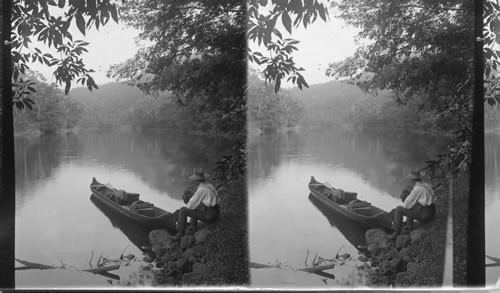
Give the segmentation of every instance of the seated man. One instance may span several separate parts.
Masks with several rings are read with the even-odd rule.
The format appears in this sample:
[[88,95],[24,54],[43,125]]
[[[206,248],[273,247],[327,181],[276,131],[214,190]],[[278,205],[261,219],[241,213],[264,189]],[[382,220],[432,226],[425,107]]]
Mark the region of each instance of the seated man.
[[177,226],[178,233],[172,238],[177,239],[182,237],[185,233],[187,219],[188,215],[193,221],[193,224],[200,220],[206,222],[210,222],[218,218],[220,213],[219,206],[217,203],[217,189],[205,180],[209,178],[209,174],[205,173],[202,168],[195,168],[189,179],[200,182],[197,189],[191,197],[189,192],[185,192],[183,196],[186,206],[179,209],[178,215]]
[[413,170],[406,178],[410,179],[414,184],[412,191],[406,197],[404,191],[401,197],[403,200],[403,206],[396,207],[393,211],[394,214],[392,226],[394,232],[387,237],[394,240],[400,233],[404,215],[408,218],[410,223],[414,219],[424,222],[431,220],[435,215],[436,212],[434,203],[435,197],[433,189],[431,185],[423,181],[418,170]]

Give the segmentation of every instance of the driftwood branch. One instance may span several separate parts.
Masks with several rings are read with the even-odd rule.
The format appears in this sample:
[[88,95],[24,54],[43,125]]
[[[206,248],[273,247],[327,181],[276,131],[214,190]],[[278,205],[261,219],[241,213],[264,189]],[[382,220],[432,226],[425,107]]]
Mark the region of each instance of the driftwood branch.
[[297,269],[298,271],[302,271],[306,272],[313,273],[329,269],[333,269],[335,266],[334,262],[333,264],[330,264],[318,266],[305,268]]
[[42,270],[49,269],[53,269],[60,268],[54,266],[37,263],[26,261],[15,258],[16,261],[24,265],[25,266],[20,268],[27,269],[38,269]]
[[[54,269],[62,269],[67,270],[66,266],[63,263],[62,266],[54,266],[31,262],[19,259],[14,259],[25,266],[21,267],[16,267],[15,270],[24,270],[37,269],[41,270]],[[120,280],[119,276],[109,273],[111,271],[119,269],[121,265],[111,265],[111,266],[87,269],[81,271],[96,274],[102,275],[113,279]]]
[[[310,273],[314,273],[319,272],[325,270],[331,269],[335,267],[335,264],[329,264],[325,265],[312,267],[309,267],[297,269],[294,270],[301,271]],[[261,264],[259,263],[249,262],[249,268],[261,269],[262,268],[281,268],[280,266],[276,265]]]
[[108,272],[114,270],[116,270],[120,268],[120,265],[111,265],[113,266],[103,267],[93,269],[81,270],[84,272],[88,272],[96,274],[99,274],[104,272]]

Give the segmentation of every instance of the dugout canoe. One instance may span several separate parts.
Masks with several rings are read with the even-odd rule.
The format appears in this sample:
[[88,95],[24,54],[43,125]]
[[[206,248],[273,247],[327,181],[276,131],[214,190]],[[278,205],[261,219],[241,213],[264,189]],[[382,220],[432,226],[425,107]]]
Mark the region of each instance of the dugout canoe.
[[359,200],[356,193],[348,192],[343,192],[318,181],[312,175],[310,182],[308,185],[311,192],[311,196],[318,200],[318,202],[326,208],[332,213],[340,214],[353,221],[368,228],[391,228],[392,216],[393,215],[375,206],[368,202]]
[[126,204],[121,204],[114,200],[114,195],[119,190],[99,182],[94,177],[90,186],[93,197],[100,202],[117,213],[134,221],[150,229],[158,229],[163,228],[172,231],[176,231],[177,212],[171,213],[158,207],[153,205],[148,207],[147,210],[138,210],[133,208],[134,203]]

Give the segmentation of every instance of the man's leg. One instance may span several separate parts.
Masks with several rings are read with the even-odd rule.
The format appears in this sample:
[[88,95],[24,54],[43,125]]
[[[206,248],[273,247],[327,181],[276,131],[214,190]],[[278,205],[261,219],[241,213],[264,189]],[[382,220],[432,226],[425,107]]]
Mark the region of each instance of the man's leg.
[[403,221],[403,217],[405,216],[409,218],[417,218],[419,214],[419,207],[416,205],[410,209],[406,209],[401,206],[396,207],[394,211],[393,226],[393,230],[394,230],[393,234],[390,235],[389,238],[394,239],[400,234]]
[[205,216],[204,212],[199,208],[198,208],[194,210],[189,209],[186,207],[182,207],[179,211],[177,224],[177,228],[178,232],[175,238],[179,238],[183,236],[184,235],[188,216],[192,218],[193,219],[200,220],[204,220]]

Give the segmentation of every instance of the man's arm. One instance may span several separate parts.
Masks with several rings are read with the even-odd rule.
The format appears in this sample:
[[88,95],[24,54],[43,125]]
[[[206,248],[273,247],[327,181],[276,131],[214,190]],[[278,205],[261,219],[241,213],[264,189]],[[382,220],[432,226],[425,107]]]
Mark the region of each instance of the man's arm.
[[186,205],[187,208],[192,209],[196,209],[200,204],[202,200],[203,196],[203,192],[199,191],[201,190],[199,188],[195,193],[189,200]]
[[403,203],[403,208],[409,209],[415,205],[418,199],[419,194],[418,190],[414,188],[406,198]]

